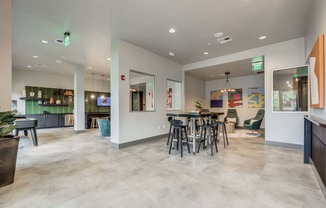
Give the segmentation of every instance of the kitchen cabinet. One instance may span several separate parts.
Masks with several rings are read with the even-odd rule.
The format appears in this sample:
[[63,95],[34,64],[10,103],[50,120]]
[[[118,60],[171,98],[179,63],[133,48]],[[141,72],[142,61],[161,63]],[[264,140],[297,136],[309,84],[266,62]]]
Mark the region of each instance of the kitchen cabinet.
[[34,118],[38,120],[38,124],[37,128],[48,128],[59,127],[59,115],[57,114],[41,114],[37,115],[38,114],[34,115],[29,115],[26,117],[30,118]]

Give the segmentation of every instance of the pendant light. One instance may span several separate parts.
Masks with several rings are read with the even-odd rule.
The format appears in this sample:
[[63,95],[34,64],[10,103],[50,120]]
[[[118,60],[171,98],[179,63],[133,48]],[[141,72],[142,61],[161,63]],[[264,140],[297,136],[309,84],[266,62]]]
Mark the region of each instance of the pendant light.
[[95,99],[94,88],[94,73],[92,73],[92,93],[90,97],[92,98],[90,99]]
[[237,91],[233,88],[232,88],[231,84],[229,82],[228,77],[230,73],[231,72],[225,72],[225,74],[227,78],[226,77],[226,82],[223,87],[223,88],[218,91],[223,92],[232,92]]
[[104,75],[102,73],[101,86],[102,84],[101,89],[102,94],[101,98],[103,99],[105,97],[103,91],[103,79]]

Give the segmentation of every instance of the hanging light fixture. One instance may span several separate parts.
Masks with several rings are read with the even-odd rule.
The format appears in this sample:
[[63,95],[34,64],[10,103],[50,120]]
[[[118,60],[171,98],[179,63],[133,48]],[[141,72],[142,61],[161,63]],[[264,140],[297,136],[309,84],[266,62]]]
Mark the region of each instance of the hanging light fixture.
[[94,90],[94,73],[92,73],[92,93],[90,97],[92,98],[90,99],[95,99]]
[[101,98],[103,99],[105,97],[103,91],[103,79],[104,75],[102,73],[102,77],[101,84],[102,85],[101,88],[102,95]]
[[226,77],[226,82],[223,87],[223,88],[218,91],[223,92],[234,92],[235,90],[236,89],[232,88],[231,84],[229,82],[228,77],[230,73],[231,72],[225,72],[225,74],[227,78]]

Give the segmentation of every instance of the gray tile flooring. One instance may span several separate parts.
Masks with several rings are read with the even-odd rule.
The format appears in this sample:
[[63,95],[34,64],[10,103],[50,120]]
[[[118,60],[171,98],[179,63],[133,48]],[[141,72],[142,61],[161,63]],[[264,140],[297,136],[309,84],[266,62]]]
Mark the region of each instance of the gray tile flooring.
[[263,145],[263,138],[230,138],[230,146],[226,149],[219,143],[219,153],[211,157],[207,148],[194,156],[186,152],[181,159],[180,152],[174,151],[169,156],[166,144],[166,138],[118,150],[109,148],[109,139],[100,138],[94,130],[78,135],[74,135],[71,128],[61,129],[38,130],[39,146],[33,147],[28,137],[21,137],[15,181],[12,185],[0,188],[0,207],[43,207],[133,207],[185,207],[189,208],[196,207],[238,207],[245,208],[278,207],[306,207],[317,208],[326,206],[310,166],[302,163],[302,151]]

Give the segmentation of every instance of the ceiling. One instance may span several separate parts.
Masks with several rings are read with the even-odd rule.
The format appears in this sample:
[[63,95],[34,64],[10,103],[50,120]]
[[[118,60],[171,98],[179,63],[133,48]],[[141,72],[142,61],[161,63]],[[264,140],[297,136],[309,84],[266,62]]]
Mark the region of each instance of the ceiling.
[[[181,64],[187,64],[237,52],[304,36],[311,6],[314,1],[302,0],[275,0],[271,1],[255,0],[208,0],[204,1],[198,0],[142,0],[141,2],[132,0],[98,0],[94,1],[78,0],[57,0],[53,1],[35,0],[13,0],[13,69],[43,71],[60,74],[72,75],[75,65],[85,66],[87,73],[103,74],[108,78],[110,71],[110,62],[106,58],[110,57],[110,43],[112,38],[118,38],[163,56]],[[71,44],[67,47],[54,43],[55,39],[59,38],[63,39],[63,34],[68,31],[71,33]],[[215,32],[221,32],[232,37],[232,42],[219,44],[214,36]],[[168,30],[173,27],[177,31],[171,35]],[[266,35],[267,39],[259,40],[261,35]],[[174,58],[168,55],[170,51],[174,53]],[[41,43],[41,40],[48,40],[48,44]],[[47,67],[40,67],[35,64],[43,64]],[[32,55],[38,55],[39,59],[34,59]],[[57,64],[56,59],[63,62]],[[231,70],[231,75],[237,73]],[[203,55],[206,51],[209,55]],[[28,64],[32,68],[27,68]],[[89,65],[93,69],[88,69]]]
[[255,75],[256,73],[252,71],[252,67],[253,59],[245,59],[238,61],[212,66],[191,70],[184,72],[188,75],[199,78],[203,80],[210,80],[225,79],[226,77],[225,72],[230,72],[229,77],[229,78],[236,77],[244,76]]

